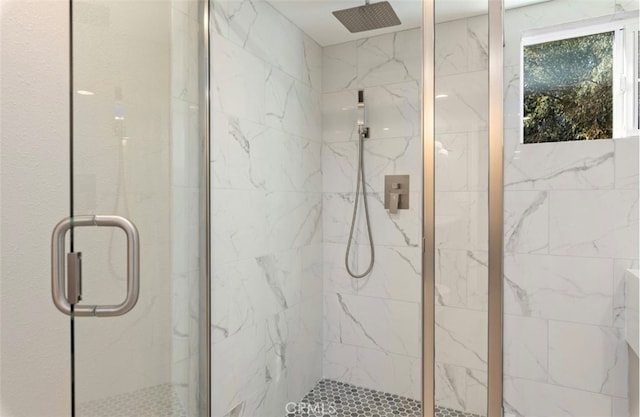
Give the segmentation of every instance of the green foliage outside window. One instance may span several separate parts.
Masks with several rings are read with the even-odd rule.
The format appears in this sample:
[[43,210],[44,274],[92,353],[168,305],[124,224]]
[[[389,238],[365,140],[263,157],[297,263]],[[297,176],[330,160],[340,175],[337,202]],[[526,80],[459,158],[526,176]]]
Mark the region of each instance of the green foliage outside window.
[[524,143],[533,143],[613,138],[613,50],[614,32],[607,32],[599,34],[548,42],[524,47]]

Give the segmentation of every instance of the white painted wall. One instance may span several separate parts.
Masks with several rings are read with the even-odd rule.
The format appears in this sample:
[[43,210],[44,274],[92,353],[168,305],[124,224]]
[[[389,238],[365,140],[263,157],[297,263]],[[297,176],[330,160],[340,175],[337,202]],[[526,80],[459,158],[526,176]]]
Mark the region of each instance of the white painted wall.
[[47,417],[68,416],[70,407],[69,372],[69,340],[68,319],[54,308],[50,294],[50,233],[56,222],[68,214],[68,23],[68,2],[64,0],[35,1],[23,0],[2,0],[0,12],[1,105],[0,146],[0,248],[0,416],[5,417]]

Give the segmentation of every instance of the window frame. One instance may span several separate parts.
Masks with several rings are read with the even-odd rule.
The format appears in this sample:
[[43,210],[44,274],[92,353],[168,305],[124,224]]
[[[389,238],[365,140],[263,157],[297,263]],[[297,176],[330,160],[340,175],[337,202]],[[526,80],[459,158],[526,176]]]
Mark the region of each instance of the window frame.
[[530,144],[524,142],[524,47],[532,45],[610,32],[614,32],[613,49],[612,87],[613,101],[613,137],[608,139],[621,138],[640,135],[638,111],[638,70],[638,30],[637,11],[604,18],[591,19],[572,23],[524,32],[521,38],[519,54],[520,75],[519,90],[519,143],[524,144]]

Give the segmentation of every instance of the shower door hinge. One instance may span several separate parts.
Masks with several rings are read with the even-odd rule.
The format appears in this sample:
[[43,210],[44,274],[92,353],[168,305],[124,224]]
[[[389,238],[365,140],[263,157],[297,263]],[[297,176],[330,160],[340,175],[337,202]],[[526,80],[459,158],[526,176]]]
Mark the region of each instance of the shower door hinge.
[[69,304],[77,304],[82,298],[82,261],[81,252],[72,252],[67,254],[67,297]]

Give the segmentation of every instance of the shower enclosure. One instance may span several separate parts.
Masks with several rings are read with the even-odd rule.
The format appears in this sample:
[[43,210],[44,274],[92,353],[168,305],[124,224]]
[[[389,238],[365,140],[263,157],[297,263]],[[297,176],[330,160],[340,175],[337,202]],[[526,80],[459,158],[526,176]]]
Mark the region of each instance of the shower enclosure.
[[[253,0],[133,1],[121,2],[72,0],[72,211],[53,237],[54,297],[62,311],[70,315],[73,416],[208,416],[219,417],[334,416],[629,417],[628,363],[637,363],[624,338],[624,271],[638,268],[638,3],[624,0],[411,0],[382,2]],[[357,20],[379,7],[386,23]],[[332,13],[357,6],[360,12]]]

